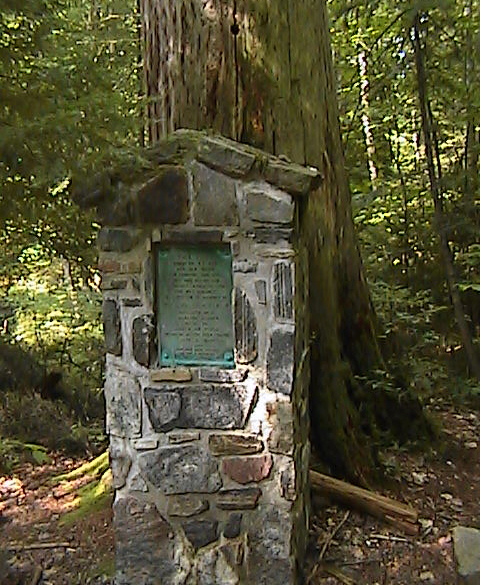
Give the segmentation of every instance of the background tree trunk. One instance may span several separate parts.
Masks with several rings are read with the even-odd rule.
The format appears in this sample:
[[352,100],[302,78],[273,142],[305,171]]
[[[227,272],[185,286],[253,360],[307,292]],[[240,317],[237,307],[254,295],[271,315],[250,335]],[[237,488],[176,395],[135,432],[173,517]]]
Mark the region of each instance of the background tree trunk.
[[453,256],[448,239],[447,231],[442,202],[442,197],[439,185],[439,179],[441,179],[441,170],[438,144],[436,148],[437,169],[435,166],[433,145],[436,141],[433,129],[432,113],[429,104],[427,93],[427,84],[424,63],[424,49],[420,37],[420,17],[417,13],[413,28],[413,39],[418,89],[418,94],[420,106],[431,195],[433,199],[435,223],[439,237],[447,284],[458,328],[466,353],[469,365],[473,375],[480,381],[480,362],[474,346],[471,333],[468,327],[455,273]]
[[350,194],[341,145],[327,13],[324,0],[208,0],[141,0],[145,56],[146,93],[148,97],[148,132],[152,143],[178,128],[209,129],[299,163],[318,167],[324,175],[323,185],[309,202],[303,214],[304,228],[310,240],[310,275],[312,328],[315,336],[311,344],[312,378],[311,403],[313,440],[321,456],[335,472],[364,483],[372,463],[368,444],[361,430],[358,411],[351,399],[358,390],[354,375],[363,375],[383,363],[376,339],[376,325],[352,221]]

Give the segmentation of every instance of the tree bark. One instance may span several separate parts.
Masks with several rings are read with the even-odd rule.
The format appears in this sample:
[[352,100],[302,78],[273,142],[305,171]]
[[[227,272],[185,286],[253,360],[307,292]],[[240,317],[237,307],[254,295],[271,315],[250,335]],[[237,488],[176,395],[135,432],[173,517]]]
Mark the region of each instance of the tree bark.
[[306,165],[312,165],[323,171],[323,185],[307,203],[302,215],[303,229],[310,242],[311,319],[314,336],[311,346],[312,377],[311,406],[313,439],[322,457],[335,472],[365,484],[372,461],[357,409],[352,398],[358,390],[355,377],[383,364],[376,338],[376,324],[352,220],[350,194],[341,145],[328,19],[324,0],[140,0],[145,48],[145,77],[148,102],[148,134],[152,143],[178,128],[208,129]]

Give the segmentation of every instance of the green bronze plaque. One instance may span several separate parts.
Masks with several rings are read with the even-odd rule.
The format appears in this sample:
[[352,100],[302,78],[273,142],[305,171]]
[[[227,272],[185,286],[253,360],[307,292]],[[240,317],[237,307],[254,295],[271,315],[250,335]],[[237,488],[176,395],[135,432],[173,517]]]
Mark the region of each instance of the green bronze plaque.
[[229,245],[167,245],[157,248],[157,308],[160,366],[188,365],[216,365],[223,368],[234,367],[232,303],[232,259]]

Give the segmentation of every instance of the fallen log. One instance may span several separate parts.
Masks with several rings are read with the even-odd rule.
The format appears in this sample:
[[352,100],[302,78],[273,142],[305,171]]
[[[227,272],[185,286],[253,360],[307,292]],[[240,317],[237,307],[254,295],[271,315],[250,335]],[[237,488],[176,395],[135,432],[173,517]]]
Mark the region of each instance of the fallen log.
[[365,512],[375,517],[394,525],[409,534],[414,535],[418,534],[418,512],[409,506],[389,498],[315,471],[310,470],[310,480],[312,488],[327,495],[333,500],[352,508]]

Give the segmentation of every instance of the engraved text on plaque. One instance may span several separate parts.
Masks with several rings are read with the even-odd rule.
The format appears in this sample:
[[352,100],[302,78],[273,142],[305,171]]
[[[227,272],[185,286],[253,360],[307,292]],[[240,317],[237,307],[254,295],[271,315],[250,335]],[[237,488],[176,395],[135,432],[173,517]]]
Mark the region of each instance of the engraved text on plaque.
[[157,308],[160,349],[160,365],[166,366],[181,365],[217,365],[221,367],[234,367],[232,308],[232,260],[229,245],[207,245],[203,246],[175,245],[158,247],[157,258]]

